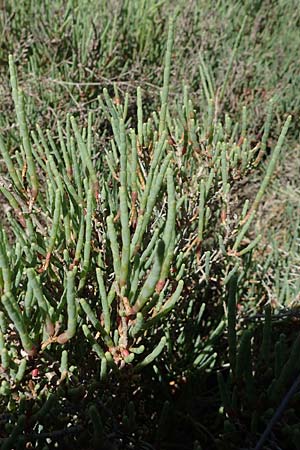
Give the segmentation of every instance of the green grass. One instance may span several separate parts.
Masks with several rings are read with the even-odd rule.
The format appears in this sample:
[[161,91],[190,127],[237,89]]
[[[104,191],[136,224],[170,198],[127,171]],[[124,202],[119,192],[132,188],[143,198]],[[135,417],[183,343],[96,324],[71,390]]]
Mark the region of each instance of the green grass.
[[[69,448],[92,449],[159,448],[163,449],[240,448],[258,448],[299,448],[299,408],[297,392],[283,405],[299,369],[299,340],[297,326],[299,291],[299,198],[297,186],[299,152],[297,111],[299,107],[298,31],[300,9],[297,1],[245,1],[194,2],[149,1],[99,2],[16,2],[9,0],[0,8],[2,102],[0,108],[0,189],[3,208],[0,236],[0,393],[1,449],[18,448]],[[276,410],[282,414],[275,424]],[[271,425],[273,433],[262,433]]]

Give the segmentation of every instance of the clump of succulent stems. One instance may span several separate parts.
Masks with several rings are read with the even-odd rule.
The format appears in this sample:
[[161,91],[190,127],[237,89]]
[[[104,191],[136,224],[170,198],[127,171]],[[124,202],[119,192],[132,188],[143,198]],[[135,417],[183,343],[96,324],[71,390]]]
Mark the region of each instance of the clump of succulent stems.
[[[243,283],[249,280],[248,268],[262,236],[253,234],[253,226],[258,210],[275,170],[291,120],[287,117],[277,143],[272,151],[260,185],[252,200],[246,200],[242,207],[235,208],[236,186],[258,166],[265,155],[272,119],[274,100],[269,101],[261,140],[254,147],[248,135],[247,108],[243,106],[241,123],[235,123],[227,114],[223,120],[218,118],[218,102],[224,101],[230,73],[246,21],[241,26],[221,91],[217,93],[204,59],[200,55],[200,75],[208,111],[200,115],[193,104],[186,85],[175,108],[170,108],[169,92],[174,43],[174,20],[170,19],[168,30],[160,108],[146,116],[142,87],[136,87],[135,125],[129,109],[129,95],[122,98],[116,85],[112,96],[105,87],[97,100],[97,108],[89,110],[86,127],[73,115],[67,114],[64,121],[57,121],[55,133],[30,122],[26,107],[26,96],[20,87],[13,57],[9,58],[10,82],[18,129],[18,144],[12,149],[6,132],[0,136],[0,151],[6,168],[0,176],[0,190],[7,204],[7,225],[0,228],[0,317],[1,395],[9,395],[12,386],[18,386],[26,377],[27,365],[46,355],[59,361],[60,384],[69,376],[71,363],[76,364],[76,344],[81,341],[90,350],[100,382],[126,368],[134,373],[149,365],[154,366],[171,347],[190,350],[188,366],[203,370],[214,367],[218,357],[214,344],[225,333],[228,345],[229,374],[226,380],[220,371],[217,380],[226,417],[232,417],[237,408],[240,386],[245,386],[247,401],[255,394],[255,385],[251,361],[253,329],[239,330],[237,320],[237,306],[244,291]],[[280,339],[275,344],[277,363],[269,394],[274,404],[283,397],[287,379],[292,380],[299,345],[298,338],[289,357],[281,361],[283,351]],[[218,286],[225,313],[218,316],[203,340],[201,336],[204,315],[209,305],[198,294],[209,288],[211,281]],[[269,361],[271,349],[271,308],[265,310],[260,362],[262,366]],[[97,411],[92,405],[89,411],[95,431],[95,441],[100,442],[105,434]],[[102,141],[95,123],[109,123],[110,136]],[[24,417],[20,416],[15,435],[23,426]],[[134,414],[131,404],[127,419],[133,423]],[[186,328],[190,322],[194,334],[191,340]],[[257,429],[253,413],[253,430]],[[172,332],[178,320],[178,330]]]
[[[20,137],[18,148],[13,156],[5,144],[5,135],[0,138],[0,149],[8,171],[1,176],[1,191],[10,206],[9,218],[13,241],[2,227],[0,252],[2,313],[15,328],[23,349],[32,358],[45,349],[65,345],[77,335],[83,334],[100,360],[102,377],[110,365],[121,366],[132,363],[136,370],[153,361],[164,348],[166,337],[162,336],[147,356],[143,356],[150,335],[163,324],[166,317],[182,299],[186,266],[204,264],[205,277],[209,272],[209,268],[220,252],[235,261],[235,271],[242,256],[252,251],[261,236],[254,238],[245,247],[242,243],[273,173],[291,118],[287,119],[271,158],[265,176],[252,205],[246,205],[236,221],[230,217],[230,192],[233,179],[247,172],[256,159],[256,149],[252,149],[247,139],[245,110],[241,130],[227,118],[225,125],[213,121],[214,102],[210,102],[206,122],[199,123],[185,87],[183,105],[178,108],[178,116],[172,117],[168,111],[168,97],[174,30],[171,19],[166,54],[161,109],[144,123],[141,87],[137,89],[137,130],[128,127],[127,100],[114,102],[105,88],[99,100],[102,114],[109,119],[113,133],[108,146],[96,153],[94,147],[93,110],[89,115],[87,128],[80,128],[75,117],[67,115],[65,125],[57,123],[57,137],[37,126],[30,129],[26,116],[24,94],[18,86],[16,70],[12,56],[9,61],[12,91]],[[219,213],[221,218],[216,247],[203,254],[202,247],[209,222]],[[183,247],[181,227],[183,204],[186,210],[197,209],[197,219],[189,223]],[[271,101],[261,147],[263,152],[270,127]],[[9,349],[3,337],[3,348],[6,368]],[[219,205],[210,206],[213,195],[218,197]],[[174,276],[175,266],[179,272]],[[231,280],[228,273],[226,283]]]

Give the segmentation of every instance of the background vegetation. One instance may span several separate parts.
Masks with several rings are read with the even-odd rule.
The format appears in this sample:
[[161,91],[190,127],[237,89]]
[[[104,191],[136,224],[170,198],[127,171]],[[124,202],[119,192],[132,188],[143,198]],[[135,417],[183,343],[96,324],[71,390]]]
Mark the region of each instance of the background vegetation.
[[298,1],[143,1],[8,1],[1,2],[0,31],[1,220],[0,247],[0,406],[0,448],[157,449],[300,449],[299,360],[299,194],[299,39],[300,7]]

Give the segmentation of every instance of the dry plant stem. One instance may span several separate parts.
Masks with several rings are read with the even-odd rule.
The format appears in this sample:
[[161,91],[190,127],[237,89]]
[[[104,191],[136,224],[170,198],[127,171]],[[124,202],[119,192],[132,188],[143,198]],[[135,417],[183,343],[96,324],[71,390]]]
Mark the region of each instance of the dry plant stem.
[[218,102],[222,102],[225,92],[229,78],[230,72],[231,72],[235,56],[242,36],[245,25],[247,20],[247,15],[244,19],[238,35],[235,42],[231,55],[227,68],[227,69],[220,94],[218,98]]
[[296,393],[300,383],[300,373],[293,383],[289,390],[284,397],[272,418],[268,424],[264,432],[256,445],[254,450],[261,450],[271,431],[274,426],[286,408],[289,402],[295,393]]

